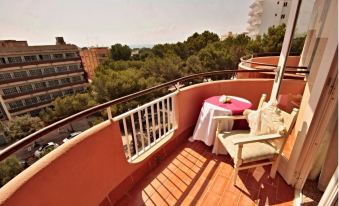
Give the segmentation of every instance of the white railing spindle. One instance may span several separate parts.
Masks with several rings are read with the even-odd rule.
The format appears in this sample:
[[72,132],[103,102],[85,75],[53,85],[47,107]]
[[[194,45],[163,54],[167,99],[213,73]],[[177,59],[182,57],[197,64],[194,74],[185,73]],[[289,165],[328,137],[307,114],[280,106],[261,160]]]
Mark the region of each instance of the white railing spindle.
[[152,104],[151,109],[152,126],[153,140],[153,143],[157,142],[156,141],[155,124],[154,115],[154,108]]
[[158,139],[159,141],[162,136],[161,133],[161,125],[160,127],[161,123],[160,110],[159,106],[159,102],[157,102],[157,113],[158,127],[159,137]]
[[127,119],[123,118],[123,122],[124,132],[126,140],[127,145],[128,157],[130,158],[132,157],[131,154],[130,146],[129,141],[129,135],[126,124],[126,120]]
[[171,123],[170,118],[171,114],[170,109],[170,98],[172,97],[169,97],[165,100],[167,100],[167,117],[168,121],[167,119],[168,123],[168,130],[169,132],[171,128],[170,125]]
[[135,127],[134,114],[131,114],[130,118],[131,117],[132,130],[133,134],[134,145],[136,154],[137,155],[139,155],[139,153],[137,141],[136,132]]
[[145,111],[146,121],[145,119],[146,123],[146,128],[148,141],[148,145],[150,148],[151,144],[150,132],[149,121],[148,114],[148,110],[146,107]]
[[166,116],[165,104],[165,100],[163,100],[161,101],[162,105],[162,110],[163,124],[163,130],[165,136],[166,133],[166,118],[165,120]]
[[142,150],[144,150],[145,146],[144,140],[144,136],[142,122],[141,115],[141,111],[138,111],[139,125],[141,142],[142,144]]

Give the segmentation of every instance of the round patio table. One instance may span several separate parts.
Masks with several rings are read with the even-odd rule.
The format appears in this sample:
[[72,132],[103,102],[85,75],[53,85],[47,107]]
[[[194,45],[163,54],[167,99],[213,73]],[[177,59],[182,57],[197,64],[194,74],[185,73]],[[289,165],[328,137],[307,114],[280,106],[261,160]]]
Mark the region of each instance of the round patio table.
[[[228,96],[232,98],[230,103],[223,103],[219,102],[220,96],[214,96],[205,100],[201,109],[199,117],[197,122],[195,128],[193,135],[189,140],[192,141],[198,140],[203,141],[206,145],[211,146],[214,144],[216,129],[216,122],[212,120],[214,116],[235,115],[242,115],[243,111],[252,107],[252,103],[244,98],[233,96]],[[242,120],[234,122],[233,120],[223,120],[220,128],[224,131],[230,131],[234,126],[237,129],[247,129],[248,127],[246,120],[242,121]]]

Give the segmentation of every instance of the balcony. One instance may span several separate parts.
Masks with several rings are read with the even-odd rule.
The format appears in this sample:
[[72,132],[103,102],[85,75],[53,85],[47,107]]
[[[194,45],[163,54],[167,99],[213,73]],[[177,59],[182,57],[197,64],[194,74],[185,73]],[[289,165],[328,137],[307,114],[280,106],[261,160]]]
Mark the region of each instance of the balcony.
[[82,59],[79,57],[70,57],[68,58],[56,59],[35,61],[31,62],[26,62],[14,63],[4,64],[0,64],[0,69],[4,68],[15,67],[21,67],[31,65],[48,64],[63,62],[70,61],[79,61]]
[[[243,73],[239,74],[238,78],[274,78],[275,74],[275,72],[271,69],[276,69],[279,59],[279,58],[278,54],[274,53],[263,53],[261,54],[257,54],[250,56],[241,58],[241,62],[239,63],[238,68],[240,70],[247,70],[267,69],[268,71],[267,72],[249,73]],[[286,68],[291,70],[304,71],[308,69],[305,67],[299,66],[299,64],[300,56],[297,54],[293,54],[287,58],[287,64]],[[293,79],[304,79],[305,75],[304,74],[292,72],[293,73],[285,73],[284,77],[286,78]]]
[[[231,184],[229,180],[232,176],[233,164],[229,156],[221,155],[217,156],[211,153],[211,148],[206,146],[199,142],[189,143],[188,139],[192,134],[198,117],[203,100],[211,96],[225,94],[244,97],[252,102],[255,109],[262,93],[270,94],[273,83],[273,79],[237,79],[233,80],[223,80],[203,83],[182,88],[168,96],[158,99],[119,117],[112,118],[91,128],[57,148],[29,167],[3,187],[0,191],[0,205],[116,205],[192,205],[199,204],[203,205],[207,202],[212,205],[231,203],[237,205],[272,204],[293,205],[294,191],[279,174],[274,180],[268,179],[269,167],[263,167],[252,170],[245,170],[240,173],[236,187]],[[151,105],[154,110],[152,115],[167,110],[167,115],[158,115],[154,124],[166,122],[170,127],[163,132],[153,136],[159,136],[149,146],[145,145],[140,146],[141,150],[126,152],[124,138],[128,137],[125,124],[121,124],[124,118],[131,117],[127,124],[132,123],[133,137],[140,131],[147,131],[136,126],[135,122],[140,121],[139,112],[146,111]],[[299,95],[303,93],[305,82],[301,80],[285,79],[282,85],[281,94],[288,94]],[[106,109],[111,103],[122,102],[124,98],[95,107],[95,109]],[[48,130],[52,130],[59,127],[58,123],[40,132],[41,136]],[[75,115],[65,119],[63,124],[73,120]],[[91,112],[84,110],[80,115],[87,115]],[[160,131],[161,127],[154,126],[152,132],[156,127]]]

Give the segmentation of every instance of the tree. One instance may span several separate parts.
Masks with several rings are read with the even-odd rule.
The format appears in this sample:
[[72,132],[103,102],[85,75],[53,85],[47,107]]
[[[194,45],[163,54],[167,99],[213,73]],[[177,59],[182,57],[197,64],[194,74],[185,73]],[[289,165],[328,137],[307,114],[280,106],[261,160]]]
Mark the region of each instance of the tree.
[[131,57],[131,52],[132,52],[131,48],[126,45],[122,46],[121,44],[116,44],[111,46],[111,58],[114,60],[129,60]]
[[302,52],[304,44],[306,37],[306,35],[301,36],[297,37],[292,40],[291,51],[291,52],[300,53]]
[[186,46],[188,52],[188,56],[190,56],[197,53],[202,49],[206,47],[207,45],[211,43],[220,41],[218,35],[208,31],[205,31],[201,34],[195,33],[187,39],[184,43]]
[[4,160],[5,161],[0,162],[0,185],[3,186],[18,174],[24,169],[22,165],[20,163],[17,158],[13,157],[10,157]]
[[143,66],[143,70],[145,71],[145,75],[149,76],[150,77],[154,77],[157,81],[158,82],[166,82],[181,77],[183,73],[182,67],[183,63],[181,59],[177,56],[173,54],[174,55],[168,55],[163,58],[148,58]]
[[130,68],[125,70],[113,70],[109,68],[102,68],[97,71],[93,80],[91,87],[92,87],[93,95],[97,102],[101,103],[130,94],[134,92],[142,90],[150,86],[154,86],[154,78],[148,78],[142,70],[134,68]]
[[184,69],[185,70],[185,74],[190,75],[188,74],[193,74],[203,72],[203,67],[198,56],[196,55],[191,55],[186,61],[186,65]]
[[19,139],[21,139],[29,135],[42,128],[43,128],[44,124],[42,120],[38,117],[32,117],[28,114],[21,116],[17,116],[10,120],[9,125],[8,132],[7,132],[11,142]]
[[285,24],[281,24],[281,25],[275,27],[275,26],[270,27],[268,30],[267,34],[263,34],[262,41],[262,45],[261,43],[264,52],[280,52],[282,47],[283,42],[286,28],[286,26]]
[[77,94],[63,97],[63,98],[58,97],[52,102],[52,106],[46,109],[42,112],[41,112],[40,116],[44,121],[45,122],[50,123],[66,117],[86,109],[95,105],[96,105],[96,102],[92,96],[88,93],[79,93]]

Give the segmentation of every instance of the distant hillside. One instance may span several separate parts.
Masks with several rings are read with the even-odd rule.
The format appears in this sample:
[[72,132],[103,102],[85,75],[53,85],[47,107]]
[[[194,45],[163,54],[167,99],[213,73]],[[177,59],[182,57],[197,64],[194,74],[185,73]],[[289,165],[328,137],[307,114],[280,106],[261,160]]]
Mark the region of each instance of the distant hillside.
[[151,44],[132,44],[128,46],[133,49],[136,48],[151,48],[155,45]]

